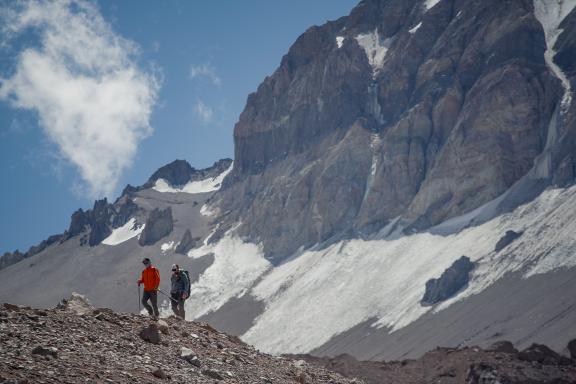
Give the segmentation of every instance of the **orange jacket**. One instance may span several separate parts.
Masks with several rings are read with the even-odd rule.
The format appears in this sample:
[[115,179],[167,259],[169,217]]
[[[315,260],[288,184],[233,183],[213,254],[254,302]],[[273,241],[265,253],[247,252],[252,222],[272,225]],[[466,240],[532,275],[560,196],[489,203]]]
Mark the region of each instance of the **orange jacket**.
[[159,286],[160,282],[160,276],[159,272],[157,268],[153,266],[150,266],[145,268],[142,272],[141,278],[137,283],[144,283],[144,291],[150,291],[157,290]]

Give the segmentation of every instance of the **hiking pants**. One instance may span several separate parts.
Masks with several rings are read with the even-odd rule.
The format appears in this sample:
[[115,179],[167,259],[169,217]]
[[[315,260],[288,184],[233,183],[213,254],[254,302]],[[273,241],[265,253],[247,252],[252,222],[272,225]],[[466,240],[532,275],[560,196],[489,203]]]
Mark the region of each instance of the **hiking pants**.
[[[159,316],[159,312],[157,304],[157,292],[155,291],[144,291],[142,299],[142,303],[144,307],[148,312],[150,316],[160,317]],[[152,305],[151,307],[148,303],[148,301],[149,299]]]
[[171,308],[175,315],[185,320],[185,316],[184,301],[186,301],[182,299],[182,293],[171,293]]

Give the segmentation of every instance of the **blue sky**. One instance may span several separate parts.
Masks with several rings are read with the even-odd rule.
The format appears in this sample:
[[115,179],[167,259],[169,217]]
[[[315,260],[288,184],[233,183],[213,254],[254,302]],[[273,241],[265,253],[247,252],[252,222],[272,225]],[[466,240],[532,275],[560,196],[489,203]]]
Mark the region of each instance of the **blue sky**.
[[71,213],[78,208],[90,208],[95,198],[106,195],[114,200],[126,184],[140,185],[159,167],[175,159],[187,159],[195,168],[203,168],[224,157],[233,157],[232,131],[249,93],[254,92],[261,81],[273,72],[294,40],[309,27],[346,15],[356,4],[357,0],[295,0],[287,2],[265,0],[147,1],[80,1],[32,2],[15,9],[12,2],[0,0],[0,25],[4,26],[0,48],[0,152],[2,190],[0,205],[0,253],[17,249],[24,250],[52,234],[63,232],[68,226]]

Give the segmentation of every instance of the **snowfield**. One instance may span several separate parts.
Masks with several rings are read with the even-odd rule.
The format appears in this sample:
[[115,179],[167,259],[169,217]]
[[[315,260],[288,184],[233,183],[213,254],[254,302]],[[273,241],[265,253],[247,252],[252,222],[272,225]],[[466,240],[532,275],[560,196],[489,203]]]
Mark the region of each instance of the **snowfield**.
[[153,188],[155,191],[166,193],[177,193],[181,192],[193,194],[212,192],[219,190],[222,182],[226,176],[230,173],[233,168],[233,162],[229,168],[217,176],[212,178],[202,179],[204,180],[191,181],[180,188],[171,186],[165,179],[157,179]]
[[544,55],[547,65],[558,79],[562,82],[565,92],[562,102],[562,105],[566,107],[570,104],[572,96],[571,85],[567,76],[562,70],[554,61],[554,57],[557,53],[554,49],[556,43],[563,30],[559,28],[562,21],[566,18],[576,5],[576,0],[534,0],[534,12],[537,19],[542,25],[545,35],[547,49]]
[[[248,294],[265,303],[266,309],[256,320],[253,326],[242,336],[243,340],[268,353],[306,353],[326,343],[333,337],[367,320],[374,319],[373,327],[385,327],[392,332],[407,326],[429,311],[440,311],[465,298],[481,292],[509,273],[520,272],[526,277],[576,265],[576,191],[576,186],[568,189],[550,189],[530,203],[476,227],[468,228],[451,235],[434,234],[434,231],[401,237],[382,231],[380,237],[372,240],[350,240],[337,243],[323,249],[311,249],[273,269],[265,259],[258,245],[244,243],[229,233],[218,243],[190,252],[189,257],[198,257],[210,252],[215,254],[215,262],[192,288],[193,296],[188,309],[192,318],[214,311],[231,298]],[[434,307],[422,307],[419,303],[424,293],[426,280],[437,277],[463,254],[477,264],[468,287],[456,296]],[[524,233],[521,237],[498,253],[493,252],[495,245],[508,229]],[[469,215],[455,222],[469,221],[473,216]],[[484,206],[490,210],[494,204]]]
[[357,43],[362,47],[373,70],[373,76],[376,76],[377,72],[383,67],[385,58],[388,51],[388,47],[390,42],[388,38],[382,42],[377,29],[372,32],[365,34],[360,34],[356,36]]
[[112,246],[120,244],[132,238],[140,235],[143,230],[145,225],[143,224],[139,227],[135,225],[136,223],[134,218],[131,218],[124,226],[114,229],[113,231],[107,238],[102,241],[102,244],[110,245]]

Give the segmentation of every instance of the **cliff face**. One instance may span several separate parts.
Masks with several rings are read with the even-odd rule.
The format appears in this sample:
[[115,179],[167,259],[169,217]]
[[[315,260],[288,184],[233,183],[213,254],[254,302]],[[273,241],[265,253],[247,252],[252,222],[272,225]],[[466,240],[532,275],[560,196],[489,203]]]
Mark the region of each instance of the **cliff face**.
[[[283,58],[279,68],[250,95],[234,131],[236,163],[218,203],[227,215],[223,229],[241,221],[240,234],[254,241],[262,241],[269,259],[278,262],[297,250],[337,236],[360,235],[377,231],[397,217],[405,230],[421,230],[474,209],[504,193],[532,170],[530,179],[567,183],[574,178],[574,103],[560,105],[566,90],[545,58],[548,42],[532,0],[476,1],[364,0],[348,16],[306,31]],[[574,32],[573,14],[565,19],[556,46],[557,63],[567,76],[573,76],[574,41],[565,37]]]

